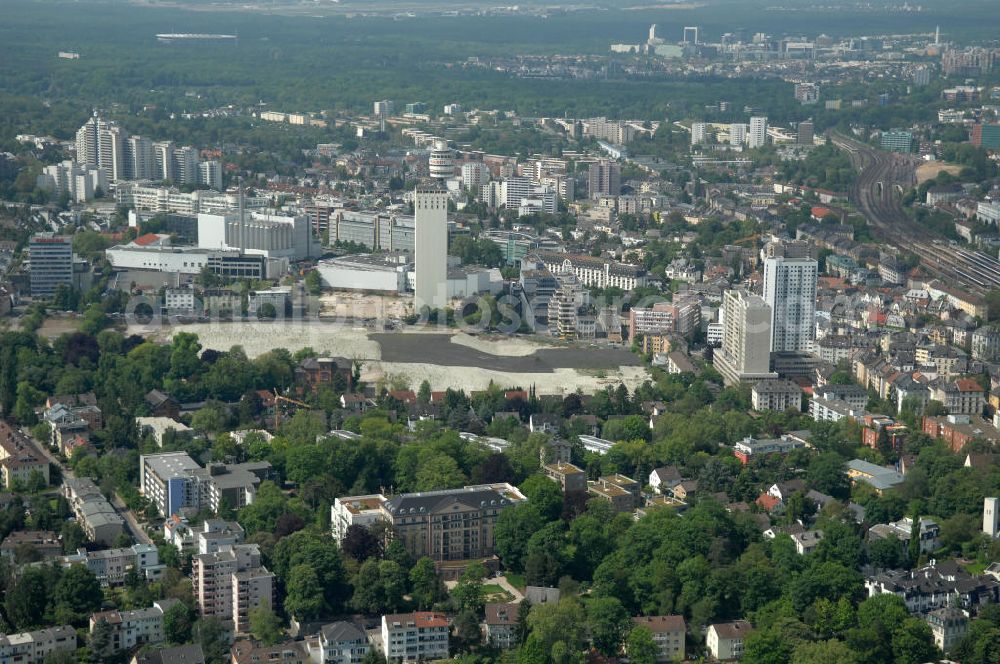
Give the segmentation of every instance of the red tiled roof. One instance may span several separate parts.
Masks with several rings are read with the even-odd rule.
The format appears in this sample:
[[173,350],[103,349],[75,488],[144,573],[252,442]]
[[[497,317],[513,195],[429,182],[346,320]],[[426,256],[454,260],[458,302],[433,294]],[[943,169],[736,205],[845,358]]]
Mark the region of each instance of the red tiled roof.
[[973,379],[957,379],[955,383],[958,390],[964,392],[982,392],[984,391],[981,385]]
[[417,627],[448,627],[450,623],[448,619],[444,614],[432,612],[416,612],[407,614],[392,614],[383,616],[386,623],[391,624],[397,622],[405,625],[411,622]]
[[781,504],[781,500],[767,493],[762,493],[755,501],[757,505],[769,511]]
[[159,240],[159,236],[154,233],[148,233],[138,237],[134,241],[135,244],[142,246],[146,246],[154,243]]

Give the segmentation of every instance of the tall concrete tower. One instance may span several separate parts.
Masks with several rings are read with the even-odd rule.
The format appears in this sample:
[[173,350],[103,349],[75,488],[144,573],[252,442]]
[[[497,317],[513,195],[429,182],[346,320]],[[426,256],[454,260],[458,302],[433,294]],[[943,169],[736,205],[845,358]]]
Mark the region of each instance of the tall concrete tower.
[[771,308],[771,352],[812,352],[815,340],[815,312],[818,269],[817,261],[810,258],[773,257],[765,259],[763,298]]
[[721,314],[724,321],[722,347],[715,351],[713,359],[714,366],[722,375],[727,385],[752,382],[777,377],[770,370],[770,336],[771,308],[760,296],[740,290],[729,290],[724,293]]
[[768,121],[767,117],[761,116],[755,116],[750,118],[748,138],[748,144],[751,149],[761,147],[765,145],[767,141],[767,137]]
[[983,533],[994,539],[1000,537],[1000,498],[994,497],[986,497],[984,501],[983,526]]
[[435,309],[444,307],[447,301],[447,215],[449,195],[436,187],[417,188],[414,199],[415,217],[415,290],[414,304],[418,310],[425,306]]

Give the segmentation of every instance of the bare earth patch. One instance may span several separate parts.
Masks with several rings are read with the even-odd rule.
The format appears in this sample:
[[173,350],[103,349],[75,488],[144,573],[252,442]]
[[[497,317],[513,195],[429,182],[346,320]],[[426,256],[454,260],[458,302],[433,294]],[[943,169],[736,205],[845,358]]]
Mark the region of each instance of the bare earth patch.
[[[492,383],[504,387],[535,387],[537,393],[565,395],[579,390],[588,394],[623,382],[632,390],[650,377],[643,366],[631,364],[635,359],[622,354],[622,350],[580,349],[526,338],[476,337],[457,332],[444,334],[435,329],[436,337],[419,331],[381,335],[377,338],[394,337],[394,360],[400,356],[400,347],[405,349],[416,341],[413,352],[403,353],[403,361],[384,361],[382,347],[365,328],[312,322],[290,322],[204,323],[176,326],[129,326],[128,334],[138,334],[166,343],[177,331],[197,334],[203,347],[227,352],[234,345],[240,345],[251,358],[277,348],[285,348],[292,352],[309,347],[321,354],[338,356],[362,361],[362,380],[374,382],[388,377],[403,378],[413,387],[427,379],[435,390],[449,387],[470,391],[486,389]],[[456,364],[420,362],[446,351],[453,343],[460,361]],[[558,366],[559,359],[538,355],[539,351],[546,353],[570,353],[564,360],[572,366]],[[607,359],[606,366],[578,362],[582,355],[592,360]],[[420,343],[423,339],[435,348],[420,352]],[[505,366],[504,357],[510,358],[510,370]]]
[[916,173],[918,185],[928,180],[935,178],[941,171],[945,171],[952,175],[958,175],[961,171],[963,167],[960,165],[934,161],[921,163],[917,168]]

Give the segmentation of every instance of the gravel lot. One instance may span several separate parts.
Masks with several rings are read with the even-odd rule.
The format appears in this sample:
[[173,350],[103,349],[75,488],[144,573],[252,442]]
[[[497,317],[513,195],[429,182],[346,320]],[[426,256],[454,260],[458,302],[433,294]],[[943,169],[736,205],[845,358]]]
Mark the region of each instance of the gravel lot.
[[568,346],[547,343],[545,339],[514,337],[491,337],[443,332],[370,333],[365,328],[312,322],[202,323],[170,327],[131,326],[128,331],[166,342],[176,332],[182,331],[197,334],[203,347],[224,351],[239,344],[251,358],[275,348],[286,348],[292,352],[309,346],[320,353],[361,360],[363,380],[376,381],[386,376],[404,377],[414,389],[426,378],[434,389],[459,388],[469,391],[485,389],[492,382],[504,387],[534,387],[539,394],[566,394],[579,390],[587,394],[623,382],[632,390],[649,377],[647,371],[628,350],[598,345]]

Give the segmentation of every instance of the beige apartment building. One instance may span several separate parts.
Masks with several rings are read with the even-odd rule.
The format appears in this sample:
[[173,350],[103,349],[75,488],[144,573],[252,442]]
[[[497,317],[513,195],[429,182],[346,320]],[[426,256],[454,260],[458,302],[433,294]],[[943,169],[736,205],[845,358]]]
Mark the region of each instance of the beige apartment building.
[[193,593],[202,616],[214,616],[231,623],[236,633],[247,633],[249,629],[249,611],[263,605],[273,605],[273,583],[274,575],[263,566],[259,547],[255,544],[238,544],[224,547],[214,553],[199,554],[193,557],[192,563]]
[[[427,556],[439,563],[487,558],[494,555],[494,528],[500,511],[527,500],[516,487],[506,483],[498,483],[435,491],[401,494],[388,499],[380,495],[374,495],[338,498],[332,508],[332,526],[335,538],[342,538],[350,524],[369,527],[377,522],[387,523],[394,538],[402,542],[409,554],[415,558]],[[445,565],[451,572],[460,573],[459,567]]]

